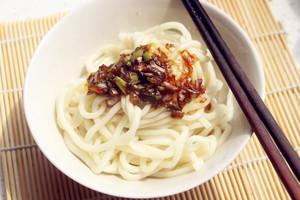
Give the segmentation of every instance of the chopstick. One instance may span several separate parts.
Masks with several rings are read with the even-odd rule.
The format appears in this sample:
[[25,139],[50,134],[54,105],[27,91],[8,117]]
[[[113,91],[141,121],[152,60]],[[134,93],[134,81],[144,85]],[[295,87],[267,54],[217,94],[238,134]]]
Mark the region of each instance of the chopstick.
[[[199,1],[200,0],[182,0],[187,10],[194,22],[206,44],[213,56],[219,68],[235,97],[241,108],[248,120],[252,128],[268,156],[279,176],[286,188],[292,198],[296,199],[300,198],[300,188],[299,184],[294,176],[295,175],[299,181],[300,177],[300,161],[299,157],[273,117],[249,80],[227,46]],[[293,175],[286,163],[284,157],[294,173]]]
[[296,152],[293,148],[277,123],[271,114],[268,109],[259,96],[257,92],[244,72],[235,59],[231,52],[222,38],[219,33],[214,26],[212,22],[200,3],[195,4],[195,5],[199,11],[203,14],[203,19],[207,19],[205,20],[210,30],[210,32],[213,37],[219,48],[232,70],[239,82],[247,93],[250,100],[253,104],[259,115],[269,132],[272,136],[279,149],[292,169],[296,177],[300,180],[300,160]]

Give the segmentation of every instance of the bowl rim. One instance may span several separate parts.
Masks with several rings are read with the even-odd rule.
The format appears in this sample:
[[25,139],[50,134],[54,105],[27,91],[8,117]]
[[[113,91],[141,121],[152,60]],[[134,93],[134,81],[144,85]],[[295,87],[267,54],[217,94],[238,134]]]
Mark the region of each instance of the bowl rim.
[[[186,191],[203,183],[207,181],[223,171],[224,167],[229,165],[240,153],[244,149],[246,145],[249,141],[251,134],[250,133],[248,138],[242,142],[241,148],[237,150],[234,154],[232,154],[225,164],[220,167],[209,177],[199,184],[190,184],[183,187],[179,190],[173,191],[175,190],[164,192],[165,191],[160,191],[155,194],[148,195],[142,194],[143,195],[129,193],[125,194],[121,194],[116,191],[100,191],[98,187],[93,187],[93,185],[83,182],[75,177],[63,168],[57,163],[53,157],[48,154],[46,149],[41,145],[39,145],[39,140],[36,133],[40,131],[35,129],[34,123],[30,119],[30,114],[29,108],[27,91],[29,90],[29,80],[31,72],[33,69],[32,64],[38,55],[39,50],[43,47],[44,42],[50,38],[52,33],[56,31],[56,29],[64,24],[64,22],[73,17],[78,12],[89,7],[89,5],[97,1],[98,0],[90,0],[84,5],[74,10],[66,16],[65,16],[60,20],[48,31],[44,37],[40,42],[33,55],[29,64],[25,77],[23,94],[23,98],[24,110],[27,123],[33,137],[38,146],[42,152],[51,163],[64,174],[70,178],[78,183],[83,185],[91,189],[110,195],[116,196],[120,196],[127,198],[153,198],[166,196]],[[257,61],[259,73],[258,72],[258,77],[261,82],[261,86],[262,90],[258,91],[262,99],[266,98],[265,97],[265,78],[263,69],[261,61],[257,52],[253,44],[248,36],[236,21],[235,21],[228,15],[222,10],[218,8],[212,4],[203,0],[200,0],[205,9],[213,10],[216,14],[221,16],[237,30],[239,35],[246,41],[252,51],[253,55]]]

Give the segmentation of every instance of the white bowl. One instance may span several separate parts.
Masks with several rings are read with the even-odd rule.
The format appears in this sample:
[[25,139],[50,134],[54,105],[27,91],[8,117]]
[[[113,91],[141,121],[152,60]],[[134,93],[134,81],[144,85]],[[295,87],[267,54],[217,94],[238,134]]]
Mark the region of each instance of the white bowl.
[[[115,42],[120,31],[126,32],[141,31],[152,26],[169,21],[179,21],[189,28],[194,38],[200,38],[199,34],[180,0],[129,0],[99,1],[95,0],[78,9],[65,17],[54,26],[44,38],[34,54],[27,72],[24,89],[24,107],[28,125],[37,144],[46,157],[60,170],[65,174],[82,185],[97,191],[111,195],[124,197],[141,198],[159,197],[182,192],[202,184],[220,172],[233,161],[247,143],[251,135],[251,129],[235,102],[236,110],[232,124],[233,131],[227,140],[204,165],[199,171],[194,172],[171,178],[157,179],[148,178],[140,181],[127,181],[113,175],[96,175],[68,150],[60,133],[55,120],[55,102],[59,92],[69,81],[80,77],[86,60],[102,45]],[[261,63],[253,45],[247,36],[237,24],[222,11],[207,2],[203,2],[203,6],[211,17],[230,48],[261,96],[264,97],[264,76]]]

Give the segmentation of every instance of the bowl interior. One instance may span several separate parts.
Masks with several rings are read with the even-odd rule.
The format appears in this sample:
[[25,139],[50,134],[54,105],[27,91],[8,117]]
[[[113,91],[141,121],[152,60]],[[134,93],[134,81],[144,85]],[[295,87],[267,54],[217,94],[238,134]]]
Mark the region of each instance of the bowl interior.
[[[58,94],[67,82],[80,77],[87,58],[103,45],[117,41],[117,36],[120,31],[125,32],[141,31],[152,26],[169,21],[177,21],[183,23],[191,32],[194,38],[200,40],[201,38],[183,5],[181,1],[163,0],[153,0],[149,1],[133,0],[96,1],[94,0],[65,17],[50,30],[38,47],[33,57],[27,72],[24,89],[24,105],[27,121],[32,134],[36,142],[46,157],[59,169],[68,176],[81,184],[97,191],[112,195],[125,197],[142,198],[165,196],[185,191],[206,181],[224,169],[237,156],[247,143],[251,135],[251,129],[242,114],[237,104],[235,103],[236,112],[232,123],[233,127],[233,132],[225,143],[219,147],[212,158],[207,161],[201,170],[176,177],[161,179],[154,179],[150,178],[140,181],[126,181],[117,177],[108,175],[95,175],[78,159],[68,150],[58,129],[55,118],[55,102]],[[255,49],[246,35],[236,23],[221,11],[210,4],[203,2],[204,7],[215,23],[221,34],[261,96],[264,97],[264,78],[261,64]]]

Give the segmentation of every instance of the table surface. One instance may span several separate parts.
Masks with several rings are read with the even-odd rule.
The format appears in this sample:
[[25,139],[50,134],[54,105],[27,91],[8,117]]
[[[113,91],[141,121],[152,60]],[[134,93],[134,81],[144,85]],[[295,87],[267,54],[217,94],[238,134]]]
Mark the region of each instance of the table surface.
[[[0,23],[16,21],[25,19],[38,17],[45,16],[53,14],[60,12],[71,11],[82,5],[87,2],[84,0],[51,0],[53,1],[45,0],[0,0]],[[282,27],[282,29],[286,34],[289,47],[299,69],[300,66],[300,11],[300,0],[269,0],[269,4],[274,14],[274,17],[278,20]],[[5,200],[5,189],[3,184],[4,182],[3,178],[1,175],[1,158],[0,161],[0,198]]]

